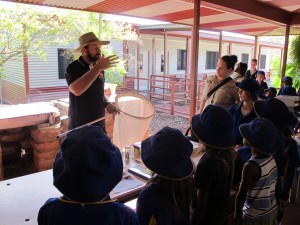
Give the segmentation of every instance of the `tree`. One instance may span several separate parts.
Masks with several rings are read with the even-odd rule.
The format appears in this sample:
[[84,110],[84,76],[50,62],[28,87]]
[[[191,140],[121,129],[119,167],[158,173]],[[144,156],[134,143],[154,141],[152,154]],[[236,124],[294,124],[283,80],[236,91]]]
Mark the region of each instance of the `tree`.
[[[24,56],[38,54],[42,60],[46,53],[44,50],[46,46],[58,45],[63,46],[73,42],[78,43],[78,37],[84,33],[91,31],[95,32],[101,39],[106,40],[116,39],[117,40],[137,40],[136,32],[132,28],[130,24],[111,22],[113,21],[104,21],[101,14],[93,13],[36,6],[23,5],[15,4],[14,8],[0,8],[0,78],[6,77],[2,73],[4,64],[11,59],[23,60]],[[125,75],[124,61],[120,60],[118,66],[107,71],[106,75],[110,80],[114,80],[116,75]],[[112,47],[104,48],[104,53],[108,54],[112,54]]]
[[20,60],[26,55],[37,54],[42,58],[45,53],[43,50],[46,45],[53,45],[66,43],[73,38],[72,34],[69,34],[64,31],[68,28],[67,24],[68,20],[62,16],[58,14],[50,12],[51,11],[44,12],[39,8],[20,5],[16,4],[14,8],[4,8],[0,9],[0,61],[0,69],[2,70],[5,63],[9,60],[15,59]]
[[293,85],[297,90],[300,86],[300,35],[296,36],[295,36],[292,41],[290,47],[290,53],[291,63],[293,66],[289,72],[289,74],[291,74],[293,78]]
[[[124,41],[122,40],[131,41],[139,41],[138,36],[132,25],[124,22],[120,22],[110,21],[105,19],[105,15],[94,13],[82,12],[73,13],[68,16],[69,22],[72,26],[74,30],[72,32],[77,33],[73,36],[76,37],[76,43],[79,36],[85,33],[92,31],[102,40],[111,40]],[[120,62],[116,67],[108,69],[105,74],[106,81],[119,84],[122,82],[122,78],[126,72],[125,66],[127,57],[127,55],[123,55],[123,51],[121,54],[113,51],[112,47],[113,46],[109,45],[101,48],[105,55],[117,54],[120,58]]]
[[[286,64],[286,70],[285,75],[293,78],[293,85],[297,90],[300,86],[300,36],[294,36],[289,47],[289,59]],[[272,75],[274,75],[274,79],[272,85],[272,86],[276,87],[280,87],[281,81],[281,73],[280,58],[275,58],[271,63],[271,67],[275,69]]]

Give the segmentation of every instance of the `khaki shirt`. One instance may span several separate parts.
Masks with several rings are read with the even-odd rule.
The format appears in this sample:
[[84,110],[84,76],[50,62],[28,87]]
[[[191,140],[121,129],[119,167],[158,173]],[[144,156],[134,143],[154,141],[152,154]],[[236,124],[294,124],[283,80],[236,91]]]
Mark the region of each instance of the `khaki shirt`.
[[203,94],[201,99],[202,101],[206,101],[205,104],[204,108],[208,105],[212,104],[222,106],[227,109],[233,104],[234,104],[240,101],[239,100],[238,90],[235,85],[235,81],[231,80],[221,87],[216,91],[207,99],[207,95],[209,92],[211,90],[218,84],[215,75],[211,76],[208,76],[206,81],[204,85]]

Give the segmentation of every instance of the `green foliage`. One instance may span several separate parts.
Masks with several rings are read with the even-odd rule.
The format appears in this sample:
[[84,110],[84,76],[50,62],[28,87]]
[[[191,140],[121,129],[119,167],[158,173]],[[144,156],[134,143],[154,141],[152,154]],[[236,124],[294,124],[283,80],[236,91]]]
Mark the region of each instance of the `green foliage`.
[[[287,62],[285,75],[293,78],[293,85],[297,90],[300,86],[300,36],[295,36],[292,40],[289,49],[290,49],[289,54],[290,61]],[[280,58],[279,57],[275,58],[271,61],[272,75],[273,79],[272,86],[275,87],[279,88],[281,83],[281,73]]]
[[[105,20],[105,15],[104,17],[100,14],[85,12],[78,12],[68,15],[69,21],[72,25],[75,39],[73,41],[78,43],[78,37],[85,33],[93,31],[100,40],[115,40],[120,41],[124,40],[131,41],[129,40],[137,41],[138,37],[136,31],[133,29],[131,24],[124,23]],[[115,83],[119,85],[122,83],[122,79],[126,72],[125,67],[126,62],[123,58],[123,53],[119,54],[113,51],[112,46],[108,45],[109,46],[103,46],[102,49],[103,54],[107,56],[114,54],[120,57],[119,63],[114,67],[106,70],[106,82]]]
[[[66,43],[70,37],[65,31],[67,28],[67,20],[62,16],[57,13],[47,11],[45,12],[38,8],[20,5],[16,4],[15,8],[1,8],[0,13],[0,65],[1,69],[6,61],[13,59],[17,59],[21,60],[24,55],[38,54],[42,59],[46,53],[43,50],[46,45],[56,45]],[[60,37],[64,35],[63,39]]]
[[[23,60],[23,56],[37,54],[40,58],[45,60],[45,56],[46,52],[44,50],[46,46],[66,46],[72,43],[78,43],[78,37],[85,33],[92,31],[102,40],[137,40],[137,34],[130,24],[118,23],[111,21],[105,21],[100,14],[85,12],[52,8],[15,4],[15,7],[9,8],[0,8],[0,78],[4,78],[3,69],[4,64],[9,60]],[[124,63],[122,59],[117,66],[106,71],[106,77],[109,82],[119,83],[125,72]],[[114,54],[111,45],[103,47],[103,53],[106,55]]]
[[290,47],[290,52],[291,64],[293,65],[289,72],[292,75],[293,79],[293,85],[297,90],[300,86],[300,35],[296,36],[295,36],[292,41]]
[[274,57],[271,59],[270,68],[272,68],[272,70],[270,71],[272,71],[271,75],[273,79],[272,80],[272,87],[279,88],[280,88],[281,82],[281,70],[280,61],[280,57]]

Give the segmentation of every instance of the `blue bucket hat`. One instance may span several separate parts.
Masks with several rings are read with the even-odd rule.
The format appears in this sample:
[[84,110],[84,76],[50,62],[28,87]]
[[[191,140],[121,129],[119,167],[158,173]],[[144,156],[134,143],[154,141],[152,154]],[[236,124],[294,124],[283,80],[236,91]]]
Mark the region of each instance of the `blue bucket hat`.
[[227,111],[227,110],[220,106],[212,105],[208,105],[204,110],[202,114],[198,114],[193,116],[192,121],[192,130],[199,140],[200,140],[204,143],[213,147],[226,149],[232,147],[234,144],[233,130],[234,124],[233,120],[231,116]]
[[272,122],[267,119],[263,118],[255,118],[252,122],[243,124],[239,127],[241,135],[246,139],[250,146],[259,152],[268,155],[274,154],[276,151],[276,144],[278,133],[278,132],[275,126]]
[[262,117],[267,119],[273,122],[277,128],[277,129],[282,130],[287,125],[291,123],[291,116],[290,112],[285,103],[280,100],[276,98],[268,98],[270,99],[262,100],[258,100],[254,102],[254,109],[258,117]]
[[246,91],[249,93],[253,100],[256,100],[258,95],[258,91],[259,87],[257,82],[253,79],[251,78],[247,78],[243,80],[243,81],[235,83],[235,85],[236,87]]
[[274,96],[278,95],[277,94],[277,92],[276,88],[272,87],[269,87],[269,88],[265,90],[265,92],[269,92],[273,93]]
[[288,76],[285,76],[282,80],[282,82],[288,81],[291,86],[293,84],[293,80],[292,77]]
[[83,203],[90,203],[102,200],[106,198],[114,187],[119,183],[122,178],[123,166],[121,153],[117,147],[112,144],[109,138],[100,127],[94,126],[88,126],[71,131],[66,137],[61,146],[61,149],[56,156],[53,167],[54,186],[65,196],[71,200]]
[[189,140],[184,136],[180,130],[168,127],[164,127],[154,135],[141,142],[141,157],[143,162],[147,168],[159,175],[168,179],[175,180],[179,180],[184,179],[192,175],[193,170],[193,166],[192,162],[190,158],[193,150],[193,146]]
[[257,73],[257,75],[262,74],[264,78],[262,79],[265,79],[265,72],[261,70],[260,69]]

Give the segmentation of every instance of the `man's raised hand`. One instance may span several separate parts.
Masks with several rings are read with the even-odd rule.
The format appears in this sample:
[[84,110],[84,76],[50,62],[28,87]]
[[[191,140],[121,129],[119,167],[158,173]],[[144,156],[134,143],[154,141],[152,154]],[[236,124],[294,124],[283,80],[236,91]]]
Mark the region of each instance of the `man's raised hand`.
[[111,55],[107,57],[103,57],[105,56],[103,54],[100,59],[97,61],[96,66],[100,68],[102,69],[100,70],[104,70],[115,66],[119,63],[119,57],[115,55]]

